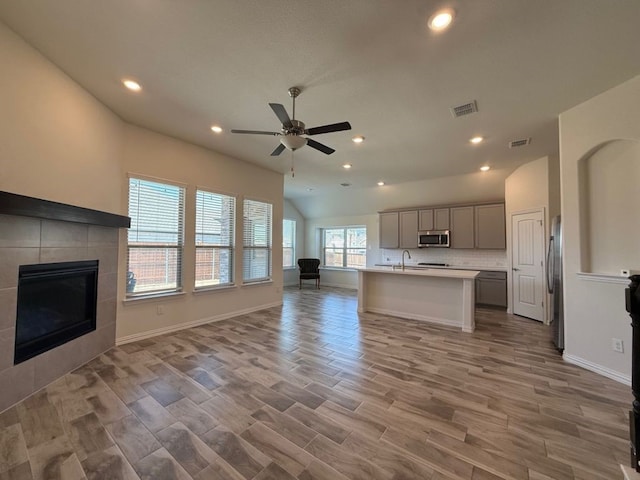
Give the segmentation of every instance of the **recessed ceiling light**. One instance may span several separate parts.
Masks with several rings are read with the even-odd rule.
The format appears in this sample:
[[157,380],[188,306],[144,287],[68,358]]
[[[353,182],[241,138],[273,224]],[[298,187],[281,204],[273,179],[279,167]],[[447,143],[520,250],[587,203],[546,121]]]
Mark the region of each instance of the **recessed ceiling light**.
[[385,182],[381,181],[380,181],[376,184],[379,186],[384,186],[385,184]]
[[480,170],[484,172],[488,171],[489,169],[490,171],[490,166],[486,165],[485,165],[481,167],[480,166]]
[[126,88],[132,91],[137,92],[141,91],[142,88],[141,88],[140,84],[133,80],[126,79],[122,82]]
[[211,127],[211,130],[215,133],[220,133],[222,132],[222,128],[219,126],[215,125]]
[[477,136],[470,139],[470,141],[471,143],[476,144],[480,143],[485,139],[481,136]]
[[314,189],[310,187],[309,186],[306,190],[310,192],[314,190]]
[[450,8],[446,8],[438,11],[430,17],[428,21],[428,25],[430,29],[437,32],[442,31],[449,27],[453,20],[455,16],[455,11]]
[[352,168],[352,165],[348,163],[346,164],[344,164],[343,167],[344,169],[348,169]]
[[365,137],[360,135],[352,137],[352,141],[355,143],[362,143],[364,141]]

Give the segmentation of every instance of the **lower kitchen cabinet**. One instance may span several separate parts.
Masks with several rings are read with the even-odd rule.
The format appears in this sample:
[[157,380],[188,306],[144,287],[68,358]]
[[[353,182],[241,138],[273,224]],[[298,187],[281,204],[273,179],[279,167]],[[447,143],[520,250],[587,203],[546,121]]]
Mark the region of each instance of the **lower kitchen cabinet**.
[[507,276],[506,272],[482,271],[476,278],[475,285],[475,303],[481,305],[487,305],[503,307],[507,308]]

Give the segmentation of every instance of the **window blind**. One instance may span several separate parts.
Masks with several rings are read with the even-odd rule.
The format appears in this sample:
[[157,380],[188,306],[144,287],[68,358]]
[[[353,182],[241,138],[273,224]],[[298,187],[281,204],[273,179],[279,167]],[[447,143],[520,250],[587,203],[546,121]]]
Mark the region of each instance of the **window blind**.
[[243,213],[243,282],[247,283],[271,280],[272,246],[272,205],[268,203],[252,200],[245,199]]
[[128,231],[127,295],[144,294],[180,290],[182,283],[182,256],[184,233],[184,191],[183,187],[134,178],[129,179],[129,207],[128,214],[131,219],[131,226]]
[[196,251],[195,274],[195,288],[228,285],[233,284],[234,234],[235,216],[235,197],[201,190],[196,190],[196,211],[195,234]]
[[296,221],[289,219],[283,219],[283,267],[295,267],[296,265],[295,243],[296,237]]

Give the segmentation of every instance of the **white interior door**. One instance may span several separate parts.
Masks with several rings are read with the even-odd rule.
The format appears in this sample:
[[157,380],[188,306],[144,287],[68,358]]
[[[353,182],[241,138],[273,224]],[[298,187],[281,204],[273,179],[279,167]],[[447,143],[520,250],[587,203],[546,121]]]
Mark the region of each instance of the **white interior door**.
[[544,321],[544,304],[545,296],[543,267],[544,247],[543,215],[541,211],[512,215],[512,275],[513,313],[540,321]]

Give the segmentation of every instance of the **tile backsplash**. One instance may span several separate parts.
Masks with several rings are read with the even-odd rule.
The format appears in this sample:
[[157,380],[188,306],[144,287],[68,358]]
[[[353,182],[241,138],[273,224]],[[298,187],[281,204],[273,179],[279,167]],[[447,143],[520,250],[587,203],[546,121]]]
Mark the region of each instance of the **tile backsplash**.
[[[413,264],[422,262],[445,263],[455,266],[492,267],[507,268],[507,259],[506,250],[475,250],[440,248],[425,248],[423,249],[410,249],[411,259],[409,260],[405,259],[405,262]],[[375,263],[385,264],[386,263],[397,263],[401,261],[403,250],[397,249],[380,249],[380,258]]]

